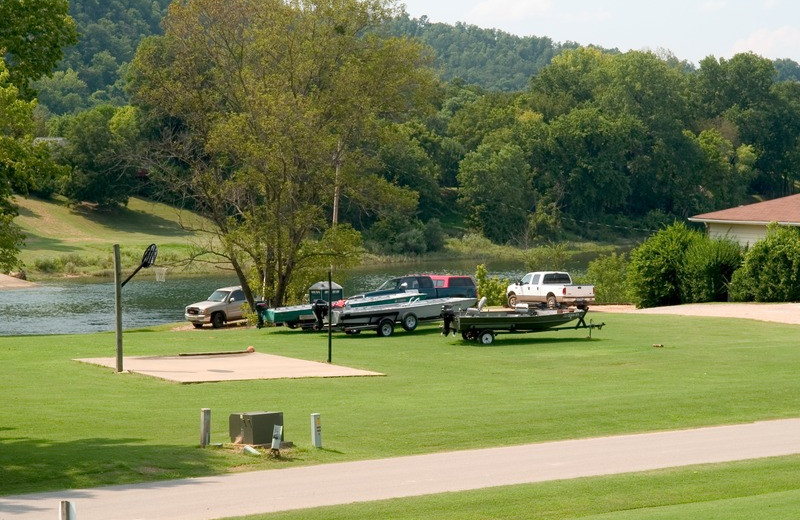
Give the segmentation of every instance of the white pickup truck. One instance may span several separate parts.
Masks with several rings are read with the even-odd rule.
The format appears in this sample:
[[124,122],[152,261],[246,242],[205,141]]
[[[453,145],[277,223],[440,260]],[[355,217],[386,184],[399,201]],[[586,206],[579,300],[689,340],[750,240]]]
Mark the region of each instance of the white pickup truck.
[[574,285],[568,272],[560,272],[544,271],[527,273],[521,280],[509,285],[506,292],[508,306],[513,308],[519,303],[546,303],[548,308],[556,308],[565,304],[585,305],[594,301],[594,285]]

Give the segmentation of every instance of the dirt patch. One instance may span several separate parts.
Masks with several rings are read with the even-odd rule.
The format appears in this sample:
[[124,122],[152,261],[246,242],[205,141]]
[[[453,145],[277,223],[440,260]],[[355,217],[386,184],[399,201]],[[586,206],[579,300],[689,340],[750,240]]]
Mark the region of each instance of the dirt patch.
[[[124,357],[123,368],[127,371],[180,383],[192,383],[265,379],[274,379],[327,377],[380,376],[384,374],[342,366],[255,352],[249,353],[231,353],[208,355],[176,356],[140,356]],[[75,361],[98,365],[112,369],[116,367],[116,358],[84,358]]]

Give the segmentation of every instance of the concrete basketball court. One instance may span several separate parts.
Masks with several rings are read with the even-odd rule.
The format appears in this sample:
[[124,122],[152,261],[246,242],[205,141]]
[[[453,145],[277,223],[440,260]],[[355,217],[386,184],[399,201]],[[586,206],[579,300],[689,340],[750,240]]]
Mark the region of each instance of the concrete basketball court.
[[[123,357],[123,370],[179,383],[195,383],[263,379],[330,377],[380,376],[385,374],[330,364],[256,352],[196,355]],[[82,358],[75,361],[116,369],[116,358]]]

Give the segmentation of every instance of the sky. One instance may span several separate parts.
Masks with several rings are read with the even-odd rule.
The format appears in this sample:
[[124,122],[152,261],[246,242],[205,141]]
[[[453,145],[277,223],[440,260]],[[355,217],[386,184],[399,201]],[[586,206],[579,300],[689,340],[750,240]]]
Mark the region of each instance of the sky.
[[462,22],[485,28],[494,28],[521,36],[550,37],[555,43],[573,41],[584,45],[593,44],[622,51],[635,50],[670,50],[677,58],[697,63],[708,55],[727,59],[738,53],[751,51],[769,59],[788,58],[800,63],[800,2],[796,0],[595,0],[397,0],[414,19],[427,14],[430,21],[452,24]]

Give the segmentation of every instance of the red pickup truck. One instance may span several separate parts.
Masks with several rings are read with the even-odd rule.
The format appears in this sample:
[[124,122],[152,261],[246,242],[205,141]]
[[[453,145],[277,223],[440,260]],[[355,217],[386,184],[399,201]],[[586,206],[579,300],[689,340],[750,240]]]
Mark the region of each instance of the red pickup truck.
[[447,297],[462,297],[473,298],[477,297],[477,290],[475,282],[471,276],[459,275],[408,275],[391,279],[383,283],[378,289],[363,294],[364,298],[413,290],[426,294],[428,298]]

